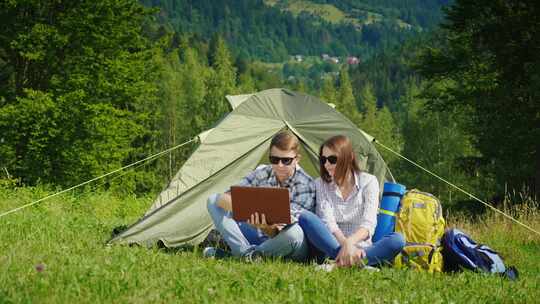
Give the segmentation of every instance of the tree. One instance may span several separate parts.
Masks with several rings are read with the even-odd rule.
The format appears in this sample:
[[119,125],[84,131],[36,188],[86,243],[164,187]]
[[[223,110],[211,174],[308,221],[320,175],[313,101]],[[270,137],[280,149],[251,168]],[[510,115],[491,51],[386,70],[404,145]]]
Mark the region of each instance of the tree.
[[188,138],[195,136],[204,130],[207,126],[206,121],[207,114],[206,112],[205,99],[207,98],[208,88],[206,83],[206,79],[209,71],[201,64],[197,56],[197,52],[193,49],[189,48],[186,51],[184,56],[185,60],[183,64],[183,76],[182,82],[184,103],[183,114],[185,118],[183,129]]
[[534,51],[540,49],[540,3],[533,1],[469,1],[457,0],[448,11],[439,42],[440,46],[426,49],[418,70],[431,81],[432,87],[438,88],[426,94],[431,100],[429,105],[442,111],[462,109],[471,109],[469,129],[475,136],[475,144],[482,155],[484,168],[495,175],[502,191],[504,183],[508,183],[510,187],[520,189],[524,183],[534,189],[536,179],[536,193],[540,195],[540,161],[538,139],[540,135],[540,109],[538,83],[540,72],[536,67],[540,64],[540,52]]
[[[107,1],[1,1],[0,6],[0,19],[5,30],[0,33],[0,60],[3,64],[0,87],[0,131],[3,140],[0,163],[9,164],[11,172],[25,183],[34,184],[39,181],[70,185],[119,167],[143,151],[151,150],[152,143],[148,140],[151,136],[153,121],[151,112],[155,110],[155,73],[151,60],[153,50],[147,39],[142,34],[142,24],[150,13],[136,1],[129,0]],[[20,126],[19,133],[13,130],[14,125]]]
[[346,66],[343,66],[340,71],[339,76],[339,86],[337,94],[336,105],[336,109],[348,118],[355,124],[359,127],[360,119],[360,115],[356,106],[356,102],[353,93],[347,68]]
[[[383,107],[379,110],[377,106],[377,101],[373,93],[373,89],[370,83],[366,83],[360,92],[359,99],[362,105],[361,118],[359,124],[360,128],[372,136],[378,141],[386,146],[399,153],[402,148],[403,140],[399,129],[391,113],[387,107]],[[391,169],[398,159],[396,156],[390,152],[380,148],[380,152]]]
[[[167,54],[160,53],[156,54],[156,65],[161,67],[158,84],[159,92],[159,97],[161,101],[161,108],[159,113],[160,127],[159,141],[161,150],[176,146],[187,139],[184,133],[184,117],[183,113],[184,105],[184,89],[182,80],[184,76],[182,67],[179,56],[179,50],[175,49],[171,53]],[[182,159],[181,151],[177,150],[170,153],[166,165],[157,162],[167,169],[169,179],[172,178]]]
[[246,70],[246,73],[243,73],[239,75],[237,91],[241,94],[245,94],[254,92],[256,90],[255,88],[255,84],[254,80],[251,76],[250,72]]
[[[482,175],[481,180],[477,178],[481,173],[470,167],[471,161],[478,157],[478,151],[473,147],[471,135],[465,130],[468,113],[460,111],[448,111],[444,112],[430,111],[426,105],[427,101],[419,96],[419,89],[413,83],[400,101],[407,110],[404,116],[403,127],[403,143],[402,154],[427,169],[463,188],[470,191],[474,189],[486,195],[493,194],[491,175]],[[418,188],[436,195],[446,203],[450,203],[469,198],[404,160],[400,160],[393,168],[397,180],[411,187]]]
[[323,85],[321,89],[320,96],[322,100],[328,103],[336,105],[337,101],[337,92],[334,84],[334,80],[333,77],[329,76],[330,77],[325,77],[324,80]]
[[205,120],[207,125],[210,125],[214,123],[226,113],[228,112],[229,107],[224,96],[235,93],[236,89],[236,68],[233,66],[231,56],[225,44],[225,42],[220,36],[216,36],[211,43],[210,54],[211,69],[208,81],[208,93],[205,102],[205,109],[206,115]]

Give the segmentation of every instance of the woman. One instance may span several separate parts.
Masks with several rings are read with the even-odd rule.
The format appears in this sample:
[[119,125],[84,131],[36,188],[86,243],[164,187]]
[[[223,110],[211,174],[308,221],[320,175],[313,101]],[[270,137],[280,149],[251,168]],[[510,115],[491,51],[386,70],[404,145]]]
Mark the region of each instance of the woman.
[[371,239],[375,229],[379,200],[379,185],[377,179],[372,175],[360,171],[350,140],[344,136],[339,135],[329,138],[321,147],[319,153],[321,177],[315,181],[316,193],[316,215],[308,211],[303,211],[299,219],[299,223],[311,244],[327,257],[335,260],[338,267],[346,267],[356,265],[378,265],[392,260],[404,246],[405,242],[403,236],[398,233],[393,233],[372,244]]

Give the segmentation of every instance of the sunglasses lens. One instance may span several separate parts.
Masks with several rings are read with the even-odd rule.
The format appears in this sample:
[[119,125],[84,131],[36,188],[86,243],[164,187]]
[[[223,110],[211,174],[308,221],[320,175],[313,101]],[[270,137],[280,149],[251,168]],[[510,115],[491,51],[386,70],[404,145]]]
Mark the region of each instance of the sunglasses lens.
[[281,161],[282,164],[285,165],[290,165],[294,159],[295,158],[286,157],[282,157],[270,156],[269,159],[271,164],[277,165]]
[[283,165],[290,165],[292,162],[293,158],[281,158],[281,161]]
[[337,162],[337,156],[333,155],[327,157],[323,156],[320,156],[320,161],[321,165],[324,165],[328,159],[329,164],[335,165]]

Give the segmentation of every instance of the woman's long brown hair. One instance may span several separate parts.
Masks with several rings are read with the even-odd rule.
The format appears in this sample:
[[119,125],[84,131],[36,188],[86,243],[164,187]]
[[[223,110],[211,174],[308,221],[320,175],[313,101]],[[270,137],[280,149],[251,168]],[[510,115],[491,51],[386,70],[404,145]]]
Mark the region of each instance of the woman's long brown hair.
[[[319,150],[319,157],[322,156],[323,147],[326,147],[335,152],[337,157],[336,169],[334,175],[334,180],[337,185],[341,185],[344,183],[348,173],[355,173],[360,172],[355,153],[354,153],[350,139],[343,135],[337,135],[326,140],[321,146]],[[320,164],[320,175],[323,180],[328,183],[332,181],[332,177],[331,177],[323,164]]]

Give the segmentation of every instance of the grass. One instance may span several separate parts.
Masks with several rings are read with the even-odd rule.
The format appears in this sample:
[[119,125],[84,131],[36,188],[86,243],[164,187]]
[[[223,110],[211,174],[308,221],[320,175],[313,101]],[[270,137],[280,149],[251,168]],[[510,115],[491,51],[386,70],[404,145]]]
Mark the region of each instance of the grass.
[[[338,8],[333,5],[327,4],[320,4],[314,3],[310,1],[298,0],[288,1],[285,9],[295,16],[297,16],[302,13],[306,13],[314,15],[319,17],[326,21],[334,24],[345,23],[351,23],[355,25],[360,25],[360,20],[355,18],[351,18],[344,12]],[[269,6],[273,6],[277,5],[280,1],[266,0],[265,3]]]
[[[217,302],[222,303],[300,303],[470,303],[480,302],[513,303],[536,302],[540,297],[540,237],[496,216],[488,216],[472,222],[462,217],[449,219],[450,225],[457,226],[468,232],[476,239],[489,245],[503,253],[508,264],[517,265],[521,276],[517,282],[504,281],[498,277],[467,272],[459,274],[433,274],[387,269],[374,273],[350,269],[342,269],[329,273],[314,272],[314,266],[269,260],[259,264],[246,264],[233,259],[219,261],[202,259],[197,251],[176,251],[123,246],[105,246],[113,228],[136,220],[150,204],[152,198],[117,197],[109,193],[92,193],[80,195],[66,195],[0,218],[0,303],[101,303],[105,302],[124,303],[170,302],[197,303]],[[44,196],[48,193],[40,188],[24,188],[13,190],[0,190],[0,213]],[[540,218],[536,209],[520,212],[522,221],[540,230]]]
[[[374,23],[383,21],[384,16],[378,13],[365,10],[364,12],[366,17],[361,19],[352,17],[348,13],[341,10],[335,6],[330,4],[318,4],[311,1],[299,0],[289,0],[291,1],[286,1],[283,9],[289,12],[295,16],[297,16],[302,13],[307,13],[319,17],[324,20],[333,24],[348,23],[355,25],[360,30],[362,25],[368,25]],[[411,25],[400,19],[394,18],[393,19],[399,27],[410,29]],[[276,0],[265,0],[266,5],[273,6],[280,4],[280,1]]]

